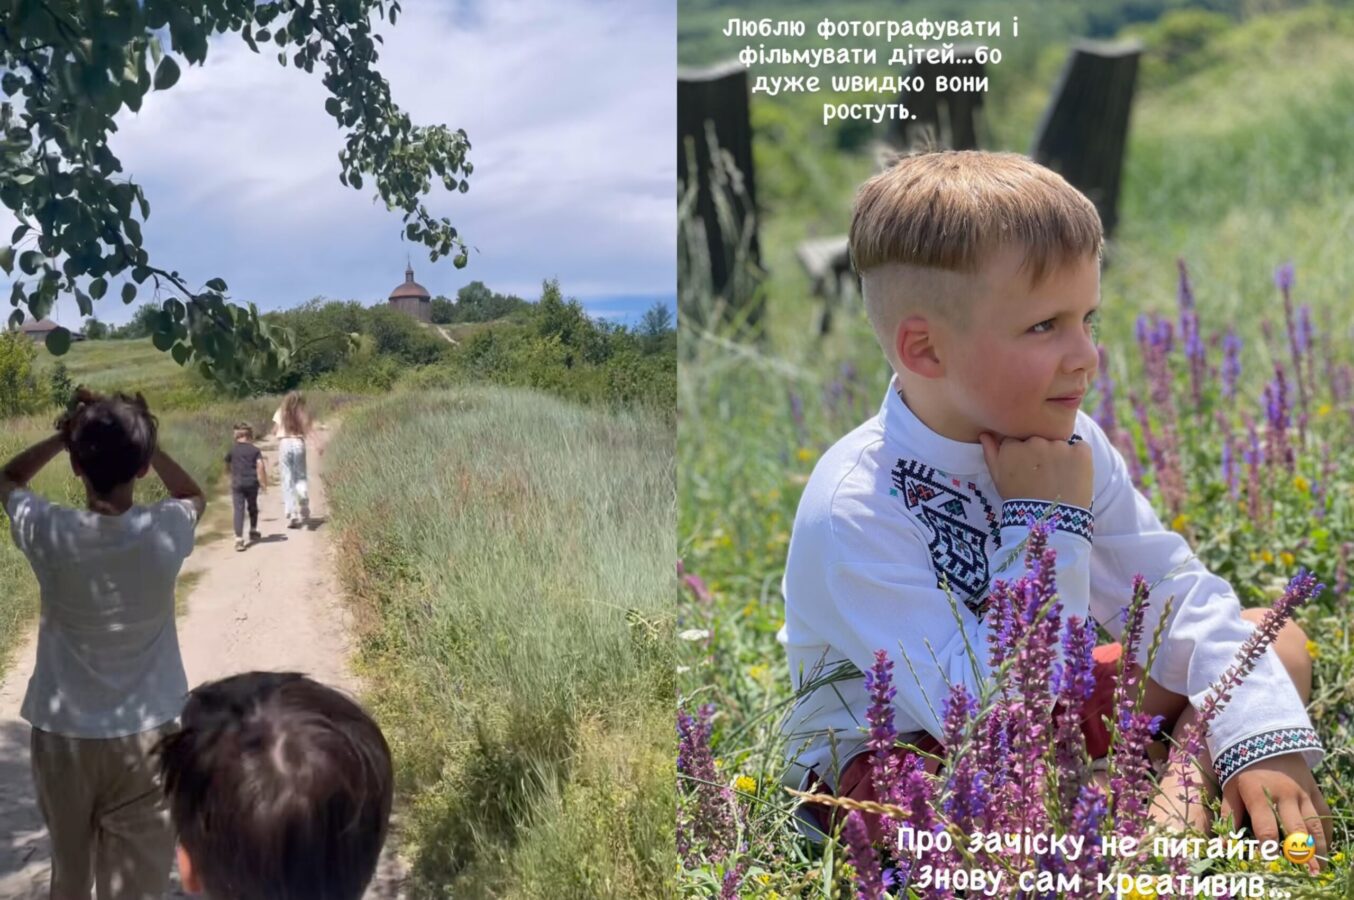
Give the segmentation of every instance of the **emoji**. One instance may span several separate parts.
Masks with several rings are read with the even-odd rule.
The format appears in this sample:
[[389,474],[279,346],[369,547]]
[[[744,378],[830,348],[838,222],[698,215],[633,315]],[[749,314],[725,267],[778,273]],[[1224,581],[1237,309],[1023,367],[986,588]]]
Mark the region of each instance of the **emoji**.
[[1285,858],[1293,864],[1303,864],[1309,862],[1313,857],[1315,853],[1314,847],[1315,841],[1313,836],[1304,832],[1293,832],[1282,841],[1282,851]]

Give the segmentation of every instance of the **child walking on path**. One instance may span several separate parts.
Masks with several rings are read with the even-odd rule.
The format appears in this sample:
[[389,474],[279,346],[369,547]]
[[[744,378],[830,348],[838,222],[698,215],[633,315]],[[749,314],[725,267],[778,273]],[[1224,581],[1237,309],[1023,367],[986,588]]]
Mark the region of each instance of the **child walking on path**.
[[273,416],[274,432],[279,439],[278,445],[285,515],[290,529],[300,527],[308,521],[310,516],[309,495],[306,467],[306,439],[313,432],[314,424],[302,395],[296,391],[289,392]]
[[[173,859],[174,837],[150,749],[174,729],[188,689],[174,620],[174,584],[185,558],[192,552],[195,528],[205,506],[205,496],[194,480],[157,445],[157,422],[140,395],[102,397],[80,388],[73,409],[57,422],[57,433],[19,454],[0,469],[0,499],[9,515],[13,541],[28,560],[39,584],[41,608],[36,663],[20,713],[32,725],[31,757],[36,796],[52,841],[51,897],[87,899],[93,886],[99,900],[159,898],[167,888]],[[74,472],[84,483],[87,500],[84,510],[55,505],[26,489],[32,478],[65,448]],[[173,498],[146,506],[133,504],[134,483],[153,469]]]
[[224,458],[231,475],[231,488],[234,511],[234,529],[236,537],[236,551],[243,551],[246,547],[243,530],[244,516],[247,508],[250,524],[249,539],[252,543],[262,538],[258,528],[258,496],[261,491],[265,492],[268,484],[267,469],[263,454],[253,442],[253,428],[247,423],[241,422],[234,426],[234,442]]

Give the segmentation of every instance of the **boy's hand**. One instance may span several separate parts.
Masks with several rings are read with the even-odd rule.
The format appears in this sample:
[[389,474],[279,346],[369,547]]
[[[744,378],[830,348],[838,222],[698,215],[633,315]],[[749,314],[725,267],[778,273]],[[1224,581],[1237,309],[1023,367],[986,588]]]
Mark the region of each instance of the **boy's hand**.
[[[1309,833],[1314,837],[1316,855],[1325,857],[1332,837],[1332,815],[1310,770],[1300,753],[1287,753],[1262,760],[1249,766],[1234,776],[1224,788],[1220,815],[1225,820],[1228,815],[1248,814],[1255,837],[1261,841],[1271,840],[1278,841],[1284,836],[1299,831]],[[1314,873],[1320,870],[1320,863],[1314,857],[1308,866]]]
[[1093,493],[1094,474],[1091,447],[1083,440],[1071,445],[1066,441],[1032,437],[1023,440],[1011,438],[999,439],[988,432],[980,435],[986,463],[1002,499],[1035,499],[1089,508]]

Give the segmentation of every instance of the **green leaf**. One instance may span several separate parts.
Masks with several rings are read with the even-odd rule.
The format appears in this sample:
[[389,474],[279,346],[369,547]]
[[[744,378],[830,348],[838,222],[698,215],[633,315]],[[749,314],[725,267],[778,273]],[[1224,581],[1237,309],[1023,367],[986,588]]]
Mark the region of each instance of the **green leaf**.
[[19,259],[19,265],[21,270],[26,274],[31,275],[35,274],[43,259],[42,255],[36,251],[28,250],[20,254]]
[[156,331],[152,336],[152,344],[159,350],[163,352],[170,350],[174,343],[174,339],[171,334],[161,331]]
[[325,101],[325,109],[330,115],[336,117],[340,115],[342,107],[341,102],[336,98],[331,97]]
[[89,293],[92,298],[96,300],[100,299],[105,295],[107,288],[107,282],[105,278],[99,277],[90,282]]
[[65,327],[58,327],[46,335],[45,344],[47,349],[54,356],[64,355],[69,349],[71,342],[71,334]]
[[180,366],[184,366],[189,356],[189,350],[183,343],[175,343],[171,349],[171,355]]
[[177,82],[180,76],[180,68],[172,56],[164,56],[157,67],[155,72],[153,84],[155,90],[168,90]]
[[16,309],[11,314],[9,318],[9,327],[12,329],[16,329],[21,326],[25,318],[24,312],[20,309]]
[[218,277],[206,282],[206,287],[211,290],[218,292],[225,292],[227,289],[227,283],[222,279]]
[[129,282],[124,284],[121,294],[123,304],[130,304],[136,298],[137,290],[135,284]]
[[87,317],[93,315],[93,305],[91,299],[77,287],[74,291],[79,309],[82,317]]
[[15,256],[14,249],[11,245],[0,248],[0,266],[7,275],[12,272]]
[[467,253],[463,251],[454,258],[453,261],[455,268],[460,269],[465,267],[468,262],[468,257]]

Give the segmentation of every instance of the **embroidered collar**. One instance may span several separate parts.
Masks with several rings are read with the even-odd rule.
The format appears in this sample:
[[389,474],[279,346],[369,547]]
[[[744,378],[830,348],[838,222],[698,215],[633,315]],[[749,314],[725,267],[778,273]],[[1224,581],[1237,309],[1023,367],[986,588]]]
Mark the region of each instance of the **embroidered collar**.
[[961,442],[940,435],[920,420],[904,401],[899,391],[900,387],[896,375],[891,380],[879,413],[879,419],[886,439],[908,455],[951,474],[986,474],[988,470],[981,444]]

